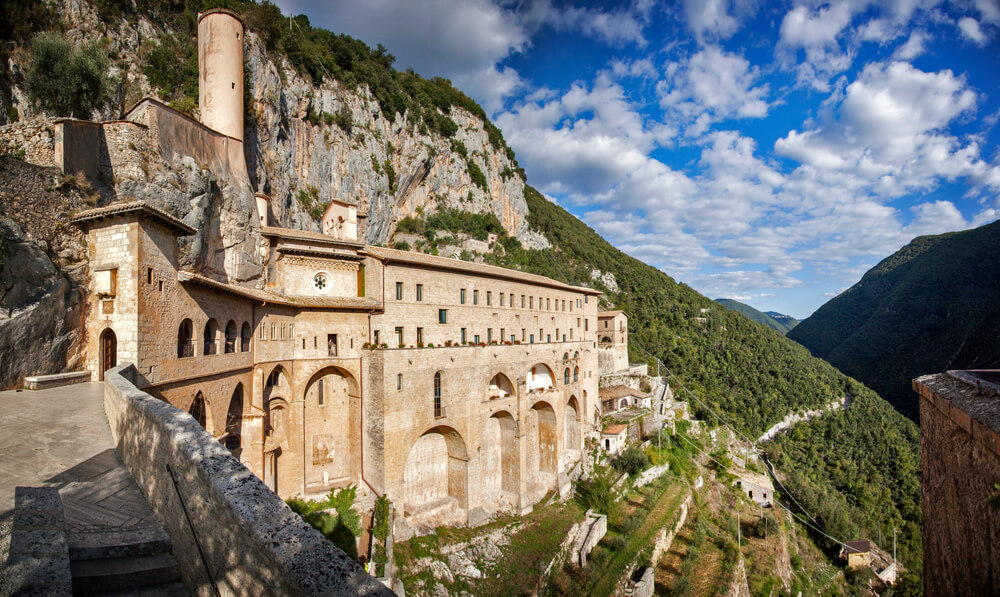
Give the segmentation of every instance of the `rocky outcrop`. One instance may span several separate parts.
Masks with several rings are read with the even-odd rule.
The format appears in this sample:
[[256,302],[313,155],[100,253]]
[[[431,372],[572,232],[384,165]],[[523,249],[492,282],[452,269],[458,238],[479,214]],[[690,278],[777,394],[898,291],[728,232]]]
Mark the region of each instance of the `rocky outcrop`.
[[0,363],[0,389],[19,386],[26,375],[54,373],[72,369],[79,365],[85,303],[83,299],[83,288],[73,283],[65,273],[55,267],[40,244],[27,237],[19,225],[11,219],[0,219]]
[[[528,229],[524,185],[506,152],[491,145],[483,121],[464,110],[452,107],[449,116],[459,128],[451,140],[426,131],[406,113],[386,118],[367,87],[350,88],[329,79],[319,86],[298,74],[284,59],[269,55],[254,31],[248,31],[244,52],[247,74],[244,152],[252,188],[227,190],[224,180],[215,172],[223,204],[209,208],[204,185],[193,183],[189,165],[169,159],[162,167],[151,163],[143,178],[113,176],[102,193],[104,202],[126,197],[144,199],[196,225],[202,223],[205,210],[214,209],[223,215],[220,230],[223,245],[251,255],[253,251],[242,236],[246,221],[243,206],[253,207],[253,189],[269,194],[275,224],[315,231],[323,208],[332,198],[352,198],[368,215],[364,241],[376,244],[387,243],[399,219],[419,212],[428,214],[444,206],[475,212],[494,212],[508,231],[530,248],[548,247],[545,237]],[[118,82],[116,105],[129,108],[140,98],[154,93],[141,69],[142,48],[172,32],[140,15],[102,23],[94,7],[84,0],[52,0],[63,19],[64,35],[73,42],[102,40],[113,60],[112,74]],[[18,75],[27,65],[27,52],[22,52],[20,62],[13,60],[6,66],[14,83],[10,100],[29,123],[34,115]],[[235,275],[233,262],[244,263],[246,257],[222,256],[227,278],[241,281],[255,276],[250,266]],[[196,252],[191,259],[209,268],[219,266],[217,256]],[[474,163],[485,176],[485,189],[472,181],[466,161]],[[350,113],[351,127],[334,125],[332,115]],[[96,119],[119,118],[120,114],[110,108],[92,115]],[[459,142],[465,149],[465,157],[454,150]],[[46,133],[32,128],[32,139]],[[13,131],[0,128],[0,135],[9,136]],[[235,226],[224,225],[228,216]]]

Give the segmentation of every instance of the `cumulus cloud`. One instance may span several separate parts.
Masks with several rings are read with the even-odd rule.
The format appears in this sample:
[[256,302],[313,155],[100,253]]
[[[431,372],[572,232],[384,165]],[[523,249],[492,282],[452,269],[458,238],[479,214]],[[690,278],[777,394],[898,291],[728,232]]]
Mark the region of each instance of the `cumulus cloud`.
[[987,37],[981,29],[978,21],[971,17],[964,17],[959,20],[957,24],[961,32],[965,38],[980,46],[984,45],[987,41]]
[[716,46],[708,46],[686,60],[666,65],[666,76],[657,86],[661,106],[672,116],[684,123],[688,136],[699,136],[705,133],[711,123],[730,118],[759,118],[767,115],[768,107],[767,97],[769,90],[767,83],[759,83],[759,68],[752,66],[744,57],[728,53]]
[[926,43],[930,40],[930,36],[924,31],[918,30],[910,33],[909,38],[894,51],[893,56],[893,60],[911,61],[926,51]]
[[797,160],[812,171],[837,171],[855,178],[861,188],[880,196],[890,197],[917,190],[928,190],[935,187],[939,178],[951,180],[968,176],[973,183],[994,187],[999,168],[981,160],[979,143],[974,139],[964,144],[944,129],[962,115],[974,111],[978,95],[950,71],[923,72],[904,62],[868,64],[855,82],[848,85],[841,100],[817,126],[801,132],[794,130],[775,143],[775,150],[780,154]]
[[684,0],[684,10],[688,25],[699,42],[716,39],[729,39],[739,28],[740,23],[737,18],[730,14],[731,4],[730,0]]
[[[841,47],[838,39],[851,21],[853,10],[851,2],[844,0],[813,9],[805,5],[797,6],[784,15],[780,28],[780,37],[776,49],[780,60],[787,66],[793,66],[799,81],[821,91],[828,91],[830,77],[847,69],[853,60],[853,50]],[[800,49],[804,54],[804,60],[796,62]]]
[[550,0],[535,0],[521,14],[521,20],[533,31],[548,25],[557,30],[575,30],[604,43],[612,45],[635,44],[639,47],[643,47],[648,43],[643,33],[652,5],[651,0],[640,0],[623,9],[612,11],[604,11],[592,8],[567,5],[556,5]]

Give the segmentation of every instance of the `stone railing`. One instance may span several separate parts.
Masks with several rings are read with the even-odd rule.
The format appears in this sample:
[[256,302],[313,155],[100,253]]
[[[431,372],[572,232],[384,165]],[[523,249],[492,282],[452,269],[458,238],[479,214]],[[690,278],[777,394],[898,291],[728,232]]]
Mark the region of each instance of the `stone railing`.
[[186,413],[137,389],[133,383],[135,371],[132,365],[123,365],[106,372],[105,409],[118,455],[129,470],[170,537],[187,589],[195,595],[387,595],[393,594],[305,522]]

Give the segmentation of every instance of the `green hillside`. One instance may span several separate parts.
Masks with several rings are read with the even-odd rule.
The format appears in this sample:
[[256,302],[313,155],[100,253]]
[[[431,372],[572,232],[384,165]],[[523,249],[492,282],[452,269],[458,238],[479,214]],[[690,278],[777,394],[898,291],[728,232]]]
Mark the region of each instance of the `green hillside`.
[[[794,318],[773,312],[767,313],[762,312],[744,303],[731,299],[720,298],[714,300],[730,310],[739,312],[752,321],[765,325],[782,333],[786,334],[797,322]],[[775,317],[769,313],[774,313]]]
[[997,248],[1000,244],[1000,225],[1000,221],[972,230],[917,238],[867,272],[858,283],[824,305],[788,335],[843,371],[873,388],[904,414],[916,421],[918,414],[918,402],[911,388],[911,380],[923,374],[958,368],[1000,368],[1000,262],[997,258]]
[[786,328],[786,332],[799,324],[799,320],[791,316],[773,311],[766,311],[764,313]]
[[[787,487],[830,533],[840,538],[891,536],[893,526],[900,528],[900,559],[911,569],[920,567],[919,440],[917,428],[873,391],[845,375],[775,330],[759,326],[737,313],[728,310],[658,270],[620,252],[574,216],[550,202],[531,187],[526,187],[530,224],[554,242],[554,248],[542,251],[522,250],[515,241],[501,239],[490,258],[492,262],[548,276],[571,283],[589,281],[591,268],[614,273],[620,292],[606,291],[609,301],[629,314],[631,359],[635,362],[648,360],[640,348],[658,357],[689,389],[746,436],[756,437],[791,411],[825,404],[848,393],[855,398],[851,407],[796,426],[795,431],[766,447],[781,472],[789,475]],[[715,419],[706,409],[692,401],[692,406],[699,419]]]

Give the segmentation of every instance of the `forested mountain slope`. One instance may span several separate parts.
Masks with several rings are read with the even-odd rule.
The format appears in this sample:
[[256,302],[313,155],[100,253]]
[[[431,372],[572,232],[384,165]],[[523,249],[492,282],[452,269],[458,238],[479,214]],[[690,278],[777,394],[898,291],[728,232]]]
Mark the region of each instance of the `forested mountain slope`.
[[[910,568],[919,566],[919,489],[916,427],[871,391],[773,330],[761,327],[677,282],[666,274],[618,251],[583,223],[524,183],[514,156],[480,107],[446,81],[396,71],[384,50],[309,25],[304,18],[285,19],[271,3],[116,0],[47,2],[46,6],[63,6],[67,22],[52,14],[37,16],[26,2],[5,3],[4,11],[21,7],[41,24],[10,34],[23,68],[29,40],[37,31],[68,30],[78,41],[103,39],[120,80],[115,101],[123,108],[128,99],[152,90],[182,109],[192,107],[192,30],[196,11],[221,5],[241,13],[247,24],[247,157],[256,184],[270,192],[282,225],[313,229],[329,196],[361,196],[373,231],[366,240],[384,243],[398,223],[429,237],[438,227],[483,236],[488,229],[501,237],[484,260],[569,282],[594,284],[607,292],[607,303],[629,314],[632,361],[658,357],[704,405],[691,401],[700,418],[711,419],[709,408],[746,436],[755,437],[792,411],[818,407],[849,393],[855,398],[851,408],[796,427],[795,433],[778,440],[773,453],[795,496],[839,539],[890,534],[893,526],[901,528],[901,557]],[[27,100],[16,72],[0,83],[0,107],[26,106]],[[26,118],[30,111],[21,110],[7,111],[7,118]],[[93,117],[118,114],[107,106]],[[352,173],[331,178],[331,171]],[[434,252],[434,238],[424,248]],[[435,217],[434,226],[419,225]]]
[[999,221],[972,230],[917,238],[867,272],[857,284],[825,304],[787,335],[819,356],[874,389],[905,415],[917,421],[919,403],[911,388],[911,379],[921,375],[951,369],[1000,367],[1000,262],[997,251],[1000,246],[1000,225]]
[[785,334],[793,327],[797,324],[797,321],[789,316],[775,313],[775,317],[768,313],[762,312],[744,303],[731,299],[720,298],[714,300],[730,310],[739,312],[752,321],[765,325]]

